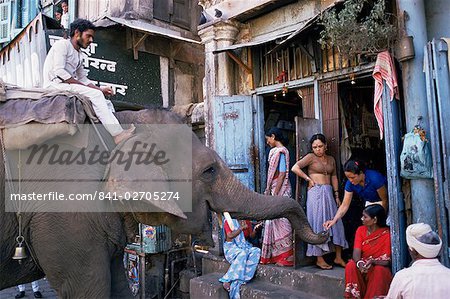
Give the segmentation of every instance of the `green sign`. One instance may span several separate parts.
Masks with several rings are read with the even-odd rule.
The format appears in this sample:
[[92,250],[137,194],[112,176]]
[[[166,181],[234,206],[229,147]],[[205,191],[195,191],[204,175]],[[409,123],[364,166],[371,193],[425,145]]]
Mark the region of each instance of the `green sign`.
[[98,28],[95,33],[94,42],[85,51],[87,57],[85,60],[85,67],[88,71],[88,78],[102,86],[111,86],[115,92],[115,96],[111,96],[111,100],[117,100],[140,104],[147,106],[155,106],[162,107],[161,81],[159,56],[154,55],[140,51],[138,60],[134,60],[132,50],[126,48],[126,29],[118,26],[113,26],[106,28]]

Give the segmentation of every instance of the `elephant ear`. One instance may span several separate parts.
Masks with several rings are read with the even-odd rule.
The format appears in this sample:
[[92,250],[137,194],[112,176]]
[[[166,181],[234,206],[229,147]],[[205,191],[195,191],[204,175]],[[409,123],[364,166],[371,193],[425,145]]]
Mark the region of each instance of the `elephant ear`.
[[[160,166],[153,164],[150,165],[135,163],[128,164],[119,162],[121,161],[113,158],[109,168],[109,175],[105,187],[105,191],[110,192],[116,195],[117,199],[121,200],[129,210],[123,212],[166,212],[177,216],[186,219],[187,217],[178,205],[176,201],[172,199],[160,200],[156,200],[155,194],[161,194],[162,192],[171,190],[170,181],[164,169]],[[124,155],[122,161],[127,161],[129,152],[125,146],[121,151]],[[114,151],[111,155],[113,157]]]

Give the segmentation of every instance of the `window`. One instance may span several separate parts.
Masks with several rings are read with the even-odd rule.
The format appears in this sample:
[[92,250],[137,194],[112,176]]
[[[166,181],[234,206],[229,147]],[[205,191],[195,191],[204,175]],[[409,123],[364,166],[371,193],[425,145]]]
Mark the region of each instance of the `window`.
[[193,1],[185,0],[154,0],[153,14],[154,18],[163,21],[188,29],[190,29],[191,13],[192,15],[191,2]]
[[0,0],[0,43],[7,42],[9,41],[10,29],[11,9],[11,1],[9,0]]

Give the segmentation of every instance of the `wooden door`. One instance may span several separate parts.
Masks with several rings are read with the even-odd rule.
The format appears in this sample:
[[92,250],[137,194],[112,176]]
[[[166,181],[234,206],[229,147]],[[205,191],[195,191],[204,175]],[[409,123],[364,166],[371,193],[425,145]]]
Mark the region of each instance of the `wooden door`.
[[339,110],[338,87],[336,79],[335,81],[324,82],[319,84],[319,92],[321,101],[322,111],[322,115],[323,133],[327,139],[328,154],[334,157],[336,161],[336,165],[340,165],[340,154],[339,147],[340,143],[339,132]]

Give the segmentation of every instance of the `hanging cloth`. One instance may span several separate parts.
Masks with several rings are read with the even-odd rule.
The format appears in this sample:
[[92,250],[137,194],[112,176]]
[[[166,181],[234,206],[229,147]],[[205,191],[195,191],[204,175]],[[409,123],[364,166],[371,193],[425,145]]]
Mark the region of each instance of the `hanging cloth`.
[[384,129],[383,120],[382,104],[383,86],[383,80],[385,81],[389,90],[389,99],[392,101],[394,98],[399,99],[398,86],[397,76],[394,63],[392,57],[388,51],[385,51],[378,54],[375,66],[372,75],[375,81],[374,102],[374,112],[380,131],[380,139],[383,139],[383,133]]

